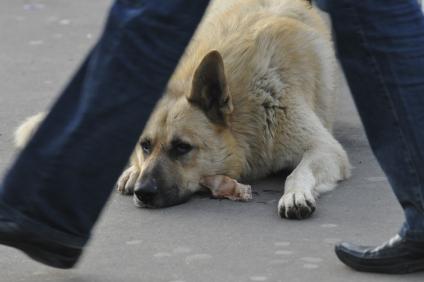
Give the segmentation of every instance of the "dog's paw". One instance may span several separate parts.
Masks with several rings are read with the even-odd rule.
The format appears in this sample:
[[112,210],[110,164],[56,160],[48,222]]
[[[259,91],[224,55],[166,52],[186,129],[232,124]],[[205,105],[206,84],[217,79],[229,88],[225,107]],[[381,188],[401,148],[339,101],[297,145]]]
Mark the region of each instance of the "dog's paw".
[[210,191],[215,198],[226,198],[235,201],[248,201],[252,199],[252,190],[250,185],[241,184],[234,179],[224,175],[216,175],[212,176],[206,176],[202,177],[199,184],[211,190]]
[[278,211],[279,215],[283,218],[294,219],[303,219],[307,218],[311,216],[315,210],[316,203],[314,197],[311,192],[288,192],[283,195],[280,200],[278,204]]
[[246,185],[242,184],[239,183],[239,188],[238,186],[239,192],[239,200],[242,201],[249,201],[253,199],[252,190],[251,186],[250,185]]
[[140,171],[137,166],[131,166],[122,173],[118,180],[116,184],[116,189],[121,193],[127,195],[132,195],[134,191],[134,187],[138,178]]

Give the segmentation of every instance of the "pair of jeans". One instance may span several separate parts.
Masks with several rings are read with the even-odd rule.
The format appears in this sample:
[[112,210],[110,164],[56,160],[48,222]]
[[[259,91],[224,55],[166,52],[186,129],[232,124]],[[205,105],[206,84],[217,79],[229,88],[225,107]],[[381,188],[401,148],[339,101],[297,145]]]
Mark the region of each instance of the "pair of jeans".
[[409,240],[424,241],[424,17],[417,0],[363,0],[317,0],[316,4],[330,15],[332,22],[337,52],[372,149],[379,163],[386,175],[404,211],[406,220],[399,234]]
[[0,218],[5,217],[10,219],[42,237],[53,237],[65,243],[82,246],[86,243],[90,236],[90,232],[109,196],[132,151],[155,104],[162,94],[170,77],[204,13],[209,0],[179,0],[167,1],[145,0],[117,0],[112,7],[103,33],[100,39],[54,105],[43,123],[27,146],[18,157],[6,175],[0,187]]

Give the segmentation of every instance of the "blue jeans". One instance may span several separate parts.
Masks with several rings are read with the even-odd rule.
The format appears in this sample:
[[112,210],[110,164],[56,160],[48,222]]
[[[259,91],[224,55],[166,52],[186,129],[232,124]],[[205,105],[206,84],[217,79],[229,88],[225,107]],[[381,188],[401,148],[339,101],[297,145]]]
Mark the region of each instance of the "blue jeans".
[[416,0],[316,0],[318,6],[327,11],[332,21],[338,55],[367,134],[372,149],[379,163],[387,176],[395,194],[404,210],[406,220],[399,234],[411,240],[424,241],[424,17]]
[[28,145],[19,156],[7,174],[0,188],[0,218],[7,217],[42,237],[54,237],[62,242],[79,246],[83,246],[89,238],[91,229],[96,221],[129,157],[155,104],[160,97],[172,73],[201,18],[210,0],[178,0],[168,1],[146,0],[117,0],[111,9],[104,32],[100,39],[53,107],[38,131]]

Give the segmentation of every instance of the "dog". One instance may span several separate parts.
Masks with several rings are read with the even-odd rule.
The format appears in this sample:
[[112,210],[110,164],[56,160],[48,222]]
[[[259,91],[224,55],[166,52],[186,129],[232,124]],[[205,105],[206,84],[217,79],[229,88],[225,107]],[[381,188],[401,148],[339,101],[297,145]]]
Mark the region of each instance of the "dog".
[[[223,175],[241,181],[247,181],[263,177],[287,168],[293,169],[284,184],[284,193],[278,203],[278,214],[284,218],[303,219],[311,216],[316,207],[316,200],[320,193],[332,190],[338,182],[351,176],[348,157],[341,145],[332,135],[336,94],[337,66],[330,32],[315,8],[304,0],[253,0],[223,1],[217,0],[211,5],[169,82],[163,97],[159,100],[142,133],[138,144],[131,157],[129,166],[122,174],[117,183],[117,190],[124,194],[133,194],[137,206],[153,208],[165,207],[182,203],[204,188],[199,183],[203,176]],[[18,146],[23,146],[43,118],[43,114],[39,114],[22,124],[15,133]]]

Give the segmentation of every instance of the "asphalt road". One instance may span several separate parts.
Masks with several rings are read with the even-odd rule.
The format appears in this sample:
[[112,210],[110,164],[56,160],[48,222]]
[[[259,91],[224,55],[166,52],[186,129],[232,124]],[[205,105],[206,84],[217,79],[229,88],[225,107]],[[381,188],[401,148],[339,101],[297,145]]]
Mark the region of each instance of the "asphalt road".
[[[109,281],[143,281],[184,282],[232,281],[423,281],[424,275],[392,276],[357,273],[339,263],[333,252],[334,243],[343,240],[367,244],[378,244],[395,234],[403,220],[401,210],[370,150],[348,92],[344,86],[339,104],[335,134],[347,150],[354,168],[352,178],[340,184],[337,190],[321,197],[317,210],[312,218],[302,221],[283,220],[277,216],[277,202],[282,193],[284,175],[279,175],[252,183],[257,194],[252,202],[242,203],[198,197],[183,205],[160,210],[137,209],[129,198],[113,193],[82,259],[76,269],[66,271],[49,268],[34,262],[16,250],[0,246],[0,281],[70,281],[74,282]],[[49,107],[95,41],[101,30],[110,1],[58,0],[2,0],[0,7],[0,174],[4,174],[15,155],[12,143],[12,132],[22,119]]]

